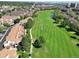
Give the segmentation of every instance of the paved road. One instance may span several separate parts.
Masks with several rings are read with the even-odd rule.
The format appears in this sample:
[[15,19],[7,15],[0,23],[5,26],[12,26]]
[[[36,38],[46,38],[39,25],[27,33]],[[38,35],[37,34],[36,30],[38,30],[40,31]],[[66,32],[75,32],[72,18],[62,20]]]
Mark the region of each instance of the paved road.
[[2,48],[2,46],[4,42],[6,39],[5,38],[8,34],[11,28],[10,26],[6,31],[5,33],[0,40],[0,51]]

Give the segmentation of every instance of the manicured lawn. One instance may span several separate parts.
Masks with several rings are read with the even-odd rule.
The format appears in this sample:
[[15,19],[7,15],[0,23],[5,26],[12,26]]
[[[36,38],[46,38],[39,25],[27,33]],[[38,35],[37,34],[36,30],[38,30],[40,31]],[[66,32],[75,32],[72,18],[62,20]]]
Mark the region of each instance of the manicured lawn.
[[58,57],[56,58],[65,57],[79,57],[79,47],[78,47],[72,43],[72,40],[68,34],[67,31],[58,27],[53,23],[51,17],[50,19],[51,11],[47,10],[49,11],[42,11],[38,12],[38,16],[34,18],[35,22],[35,23],[33,27],[32,32],[33,38],[38,38],[39,36],[43,36],[45,40],[45,42],[42,48],[33,48],[33,52],[32,57],[37,58],[35,57],[40,58],[38,57],[42,58],[46,57],[49,58],[54,57],[52,58]]

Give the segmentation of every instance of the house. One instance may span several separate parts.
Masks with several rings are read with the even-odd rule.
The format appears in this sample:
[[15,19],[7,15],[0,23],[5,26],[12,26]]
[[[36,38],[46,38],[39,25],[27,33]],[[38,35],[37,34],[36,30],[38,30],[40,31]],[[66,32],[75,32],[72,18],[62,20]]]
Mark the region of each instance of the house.
[[14,20],[18,19],[16,18],[18,17],[14,16],[5,15],[0,18],[0,22],[1,24],[8,23],[8,24],[13,25],[14,24]]
[[17,24],[13,26],[10,32],[6,37],[6,43],[8,41],[12,42],[12,45],[14,41],[16,45],[17,44],[20,42],[21,42],[22,38],[24,34],[24,26],[22,26],[21,24]]
[[17,56],[16,57],[17,52],[16,54],[16,48],[12,48],[8,49],[5,48],[1,50],[0,53],[0,58],[16,58]]
[[8,14],[12,16],[18,16],[16,17],[23,16],[26,14],[27,10],[16,10],[10,13]]
[[1,50],[0,51],[0,58],[17,58],[16,47],[21,41],[25,31],[24,32],[24,27],[20,24],[16,24],[13,26],[12,27],[10,31],[6,37],[4,38],[6,39],[4,43],[3,42],[3,47],[5,47]]

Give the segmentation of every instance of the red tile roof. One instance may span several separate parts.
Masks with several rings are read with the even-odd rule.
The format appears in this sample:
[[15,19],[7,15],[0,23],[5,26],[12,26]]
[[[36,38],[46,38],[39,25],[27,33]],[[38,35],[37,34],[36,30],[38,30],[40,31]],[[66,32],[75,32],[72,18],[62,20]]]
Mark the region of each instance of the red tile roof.
[[13,26],[10,32],[6,38],[6,41],[12,41],[18,43],[21,41],[22,37],[23,34],[24,36],[24,27],[21,25],[19,24],[17,24]]
[[12,48],[8,49],[5,48],[1,50],[0,53],[0,58],[16,58],[17,57],[16,53],[17,55],[16,50],[16,48]]

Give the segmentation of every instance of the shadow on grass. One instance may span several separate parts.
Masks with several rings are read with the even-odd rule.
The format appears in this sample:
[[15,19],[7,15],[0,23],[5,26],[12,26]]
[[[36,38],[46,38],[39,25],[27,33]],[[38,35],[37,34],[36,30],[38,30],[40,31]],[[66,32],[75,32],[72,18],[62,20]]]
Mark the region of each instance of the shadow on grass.
[[69,32],[73,32],[75,31],[70,28],[66,28],[67,31]]
[[74,36],[70,36],[71,38],[76,39],[78,39]]
[[[56,25],[60,28],[65,28],[67,32],[73,32],[75,31],[70,28],[66,28],[65,26],[61,25]],[[73,36],[76,35],[77,35],[78,37],[79,33],[77,33],[75,34],[72,36],[68,36],[71,38],[79,40],[76,36]]]
[[77,32],[74,34],[79,36],[79,33]]
[[65,27],[61,25],[56,25],[61,28],[65,28]]
[[[79,40],[79,38],[76,37],[79,36],[79,33],[74,31],[74,30],[68,27],[64,26],[60,24],[56,26],[60,28],[65,28],[67,32],[74,32],[76,33],[72,36],[69,36],[69,37],[74,39]],[[56,24],[58,23],[54,22],[52,22]],[[76,36],[75,37],[75,35],[76,35]]]
[[78,43],[75,45],[79,47],[79,43]]
[[57,22],[55,21],[52,22],[55,24],[57,24]]

